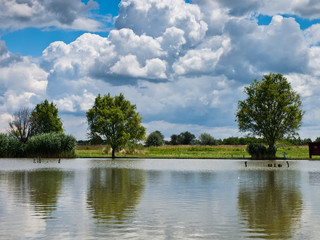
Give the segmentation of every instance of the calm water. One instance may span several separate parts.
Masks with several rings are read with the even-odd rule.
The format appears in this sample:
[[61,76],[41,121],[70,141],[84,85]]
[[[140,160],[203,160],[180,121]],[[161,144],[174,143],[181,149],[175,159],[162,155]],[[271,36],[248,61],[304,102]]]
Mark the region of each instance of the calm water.
[[44,160],[41,164],[29,159],[0,159],[0,239],[165,239],[314,239],[318,239],[320,232],[320,161],[290,161],[289,169],[284,161],[276,161],[283,167],[267,167],[268,162],[256,161],[248,161],[248,167],[244,166],[244,161],[230,160],[122,160],[113,161],[109,160],[85,159],[62,160],[60,164],[55,160]]

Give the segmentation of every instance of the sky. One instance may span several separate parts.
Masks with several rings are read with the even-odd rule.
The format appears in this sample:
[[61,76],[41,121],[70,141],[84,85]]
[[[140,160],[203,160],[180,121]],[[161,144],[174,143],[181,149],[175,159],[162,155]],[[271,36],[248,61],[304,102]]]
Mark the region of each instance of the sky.
[[78,140],[87,138],[86,111],[91,108],[97,95],[110,93],[114,96],[123,93],[126,98],[136,105],[148,134],[159,129],[168,140],[171,135],[189,131],[197,136],[205,132],[216,138],[225,138],[233,136],[244,136],[238,129],[235,117],[238,101],[245,99],[243,89],[255,79],[261,79],[265,73],[282,73],[301,97],[305,113],[299,133],[300,137],[314,139],[320,136],[320,92],[320,2],[316,0],[244,0],[240,2],[236,0],[110,0],[106,1],[98,0],[81,1],[77,0],[0,0],[0,97],[0,132],[6,132],[13,113],[25,106],[31,108],[45,99],[55,102],[67,134],[73,134]]

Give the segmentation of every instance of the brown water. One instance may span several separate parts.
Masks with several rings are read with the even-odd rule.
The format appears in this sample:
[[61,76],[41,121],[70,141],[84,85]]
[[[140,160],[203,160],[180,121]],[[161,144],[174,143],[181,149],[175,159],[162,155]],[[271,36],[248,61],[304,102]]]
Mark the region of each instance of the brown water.
[[282,161],[273,162],[257,161],[249,161],[246,168],[243,160],[178,160],[170,159],[120,160],[114,161],[108,160],[86,159],[63,160],[59,164],[57,160],[44,160],[40,163],[33,163],[33,159],[0,159],[0,239],[318,239],[320,232],[320,161],[289,161],[289,167]]

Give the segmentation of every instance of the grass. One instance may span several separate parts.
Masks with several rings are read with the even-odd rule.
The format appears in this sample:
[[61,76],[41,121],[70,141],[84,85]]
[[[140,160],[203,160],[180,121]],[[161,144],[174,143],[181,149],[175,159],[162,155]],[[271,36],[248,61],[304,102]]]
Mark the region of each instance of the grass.
[[[250,157],[246,150],[246,146],[242,145],[230,145],[226,146],[171,146],[149,147],[145,147],[133,153],[129,153],[128,151],[124,150],[116,154],[116,157],[148,158],[173,158],[202,159],[249,159]],[[101,145],[95,146],[77,146],[76,151],[76,156],[82,158],[107,158],[111,157],[111,153],[106,150],[105,146]],[[286,152],[287,159],[309,159],[308,146],[292,146],[288,147],[279,147],[276,156],[279,159],[283,159],[283,152]],[[313,156],[312,159],[320,159],[320,156]]]

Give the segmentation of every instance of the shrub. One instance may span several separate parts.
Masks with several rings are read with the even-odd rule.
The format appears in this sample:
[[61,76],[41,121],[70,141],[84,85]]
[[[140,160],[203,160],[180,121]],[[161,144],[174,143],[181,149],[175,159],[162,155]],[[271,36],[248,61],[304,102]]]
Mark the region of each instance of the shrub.
[[62,133],[56,133],[53,132],[49,133],[44,133],[31,137],[27,143],[27,155],[35,157],[35,156],[50,157],[57,157],[66,156],[71,157],[69,156],[74,156],[74,151],[76,144],[76,139],[70,135],[66,135]]
[[62,133],[59,133],[58,136],[60,140],[61,145],[60,154],[72,154],[73,157],[75,154],[75,149],[77,142],[75,138],[71,135],[66,135]]
[[26,145],[17,139],[18,138],[12,137],[7,138],[9,139],[7,151],[6,156],[9,157],[21,157],[25,156],[26,149]]
[[27,143],[27,149],[28,155],[33,156],[51,157],[59,155],[59,151],[61,148],[61,144],[60,139],[59,139],[57,134],[53,133],[41,133],[30,138],[28,142]]
[[263,145],[258,143],[252,143],[248,145],[247,150],[250,155],[251,155],[252,159],[261,159],[259,160],[266,159],[274,159],[277,149],[276,147],[267,148]]
[[266,156],[264,156],[268,159],[275,159],[276,154],[277,150],[277,148],[275,147],[268,147],[266,150]]
[[6,155],[8,148],[9,144],[9,140],[8,136],[4,134],[0,134],[0,157],[2,157],[6,156]]
[[252,143],[248,145],[247,150],[250,155],[251,155],[252,159],[263,159],[264,154],[265,156],[266,151],[266,147],[264,145],[256,143]]

